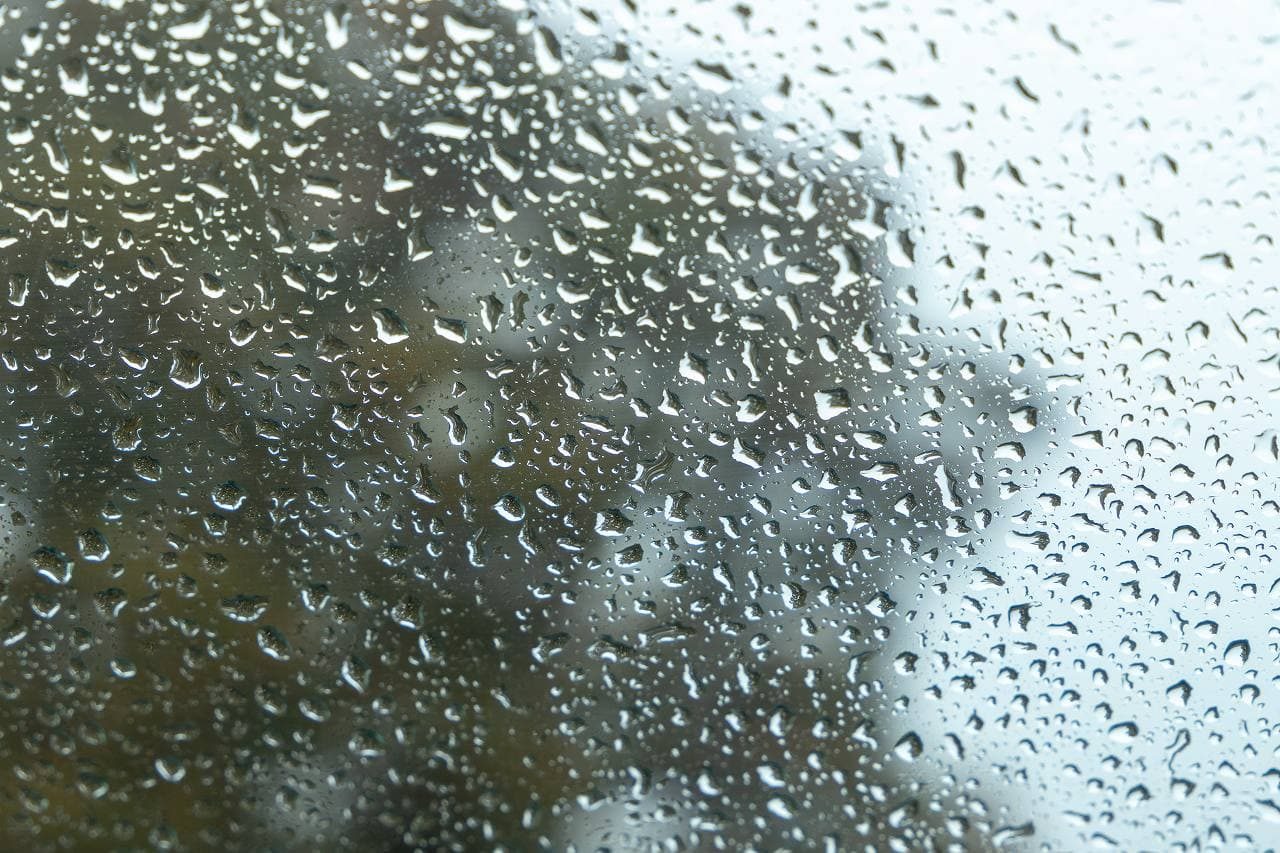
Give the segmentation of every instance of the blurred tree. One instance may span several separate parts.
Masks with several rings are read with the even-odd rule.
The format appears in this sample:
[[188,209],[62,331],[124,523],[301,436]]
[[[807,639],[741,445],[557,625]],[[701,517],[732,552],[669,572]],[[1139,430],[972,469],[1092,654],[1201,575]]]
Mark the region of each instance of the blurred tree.
[[[911,714],[893,688],[892,623],[947,537],[964,536],[961,506],[984,493],[962,476],[972,463],[907,397],[941,395],[947,364],[917,341],[885,291],[901,282],[884,249],[896,196],[852,134],[796,127],[758,114],[757,93],[715,62],[650,70],[647,49],[605,20],[567,30],[561,10],[390,3],[169,6],[72,2],[37,11],[0,31],[11,78],[6,185],[10,298],[3,320],[11,416],[2,426],[6,455],[5,697],[11,706],[0,744],[15,770],[4,836],[49,846],[300,847],[750,846],[981,845],[991,826],[962,816],[953,789],[912,771]],[[1012,408],[1009,383],[985,384],[970,403],[979,412]]]

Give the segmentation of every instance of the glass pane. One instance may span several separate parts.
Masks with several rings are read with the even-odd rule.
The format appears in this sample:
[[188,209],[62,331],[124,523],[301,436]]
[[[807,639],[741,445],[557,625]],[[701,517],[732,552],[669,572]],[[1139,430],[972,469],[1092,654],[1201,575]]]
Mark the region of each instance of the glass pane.
[[1275,132],[1280,23],[1274,3],[922,4],[543,2],[17,0],[0,7],[0,273],[0,552],[0,833],[5,849],[1014,850],[1266,848],[1280,819],[1275,746],[1280,575],[1274,568],[1280,399]]

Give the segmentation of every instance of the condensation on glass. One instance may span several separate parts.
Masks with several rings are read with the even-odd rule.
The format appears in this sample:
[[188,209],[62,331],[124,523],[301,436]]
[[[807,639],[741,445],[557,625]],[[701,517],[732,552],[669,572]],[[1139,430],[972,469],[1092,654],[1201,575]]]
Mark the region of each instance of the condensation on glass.
[[1013,850],[1266,848],[1280,838],[1277,504],[1280,320],[1277,259],[1280,20],[1273,3],[982,3],[544,2],[7,0],[0,17],[0,845],[6,849]]

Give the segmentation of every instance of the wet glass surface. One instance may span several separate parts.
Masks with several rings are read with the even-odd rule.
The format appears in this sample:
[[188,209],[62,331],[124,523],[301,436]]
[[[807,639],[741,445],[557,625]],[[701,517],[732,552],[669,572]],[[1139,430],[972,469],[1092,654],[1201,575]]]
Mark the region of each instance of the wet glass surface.
[[1280,16],[1274,3],[928,4],[353,1],[168,3],[10,0],[0,8],[0,393],[0,838],[5,849],[1266,850],[1280,834],[1277,527],[1280,317],[1275,247]]

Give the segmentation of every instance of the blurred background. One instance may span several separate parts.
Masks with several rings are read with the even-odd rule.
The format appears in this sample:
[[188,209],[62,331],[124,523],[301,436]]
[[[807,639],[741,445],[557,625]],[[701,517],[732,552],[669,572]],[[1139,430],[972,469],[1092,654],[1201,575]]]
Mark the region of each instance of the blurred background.
[[1274,240],[1274,3],[1213,13],[1170,3],[1000,6],[474,2],[53,2],[0,10],[2,364],[0,648],[0,838],[31,849],[986,850],[1266,848],[1280,813],[1268,701],[1276,688],[1272,548],[1278,373]]

